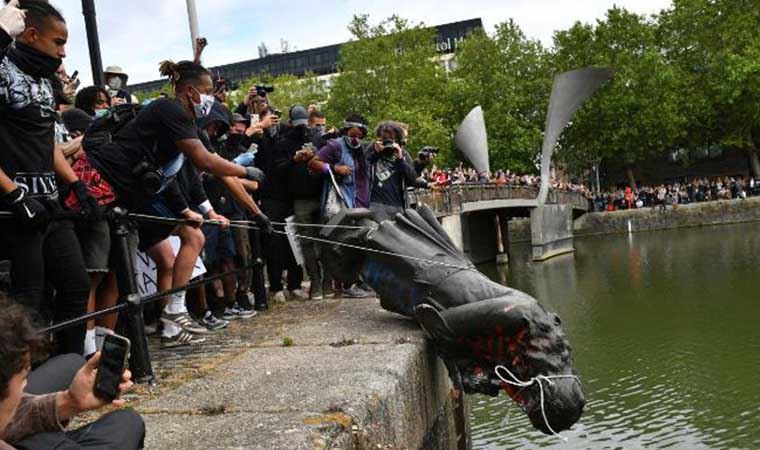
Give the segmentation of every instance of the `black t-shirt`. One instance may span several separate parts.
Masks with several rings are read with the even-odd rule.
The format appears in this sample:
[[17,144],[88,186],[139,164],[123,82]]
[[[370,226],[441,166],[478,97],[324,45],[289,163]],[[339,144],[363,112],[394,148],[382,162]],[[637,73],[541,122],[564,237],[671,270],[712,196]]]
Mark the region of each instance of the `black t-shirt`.
[[7,176],[29,196],[43,199],[56,200],[58,196],[58,188],[53,167],[55,126],[57,113],[55,109],[53,91],[50,81],[44,78],[35,78],[23,72],[3,51],[0,55],[0,166]]
[[145,200],[143,191],[137,178],[133,175],[133,171],[141,162],[145,161],[162,170],[166,178],[166,184],[180,171],[185,158],[178,149],[176,143],[188,139],[199,139],[193,118],[177,99],[158,99],[143,108],[132,122],[124,126],[113,138],[113,142],[88,151],[88,157],[92,163],[113,187],[123,202],[129,205],[136,205]]
[[373,175],[370,197],[370,203],[377,203],[398,207],[404,207],[403,186],[403,176],[400,170],[400,166],[401,160],[395,159],[390,159],[380,156],[372,164]]
[[[233,197],[219,177],[207,173],[203,175],[203,188],[207,197],[214,209],[216,213],[232,218],[242,217],[242,209],[238,206]],[[230,161],[239,154],[240,147],[234,148],[226,143],[212,143],[205,140],[201,139],[207,149]]]

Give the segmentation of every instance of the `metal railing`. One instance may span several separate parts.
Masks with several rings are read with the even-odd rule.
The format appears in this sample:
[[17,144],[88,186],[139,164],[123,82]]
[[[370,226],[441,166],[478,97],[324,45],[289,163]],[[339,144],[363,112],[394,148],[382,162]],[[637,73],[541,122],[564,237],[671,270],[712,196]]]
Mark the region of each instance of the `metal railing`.
[[[408,194],[411,204],[424,204],[431,208],[437,216],[452,215],[462,213],[462,204],[485,201],[502,200],[535,200],[538,195],[539,187],[525,186],[497,185],[493,183],[475,183],[469,184],[453,185],[441,190],[410,190]],[[588,199],[580,192],[551,189],[547,200],[547,204],[570,204],[575,209],[586,211],[590,210]]]

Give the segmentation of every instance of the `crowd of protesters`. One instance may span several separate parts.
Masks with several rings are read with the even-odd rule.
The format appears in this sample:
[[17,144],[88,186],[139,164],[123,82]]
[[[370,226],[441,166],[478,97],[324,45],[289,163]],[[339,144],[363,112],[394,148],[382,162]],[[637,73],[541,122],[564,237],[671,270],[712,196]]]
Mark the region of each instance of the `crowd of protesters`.
[[[118,208],[133,213],[128,224],[130,252],[144,251],[156,264],[156,287],[160,293],[189,284],[199,257],[210,274],[228,274],[217,283],[170,295],[144,317],[166,349],[197,344],[209,333],[222,331],[234,320],[250,320],[271,304],[293,300],[319,300],[329,296],[366,297],[374,295],[366,284],[341,285],[324,270],[317,244],[307,239],[342,208],[367,208],[388,217],[408,207],[407,190],[447,187],[467,183],[539,187],[540,177],[501,171],[482,173],[462,167],[448,171],[434,166],[437,149],[426,147],[413,159],[406,148],[411,127],[391,119],[372,125],[358,113],[339,119],[340,128],[326,129],[327,118],[316,105],[288,105],[285,113],[270,103],[268,86],[252,86],[243,102],[228,109],[225,80],[214,76],[200,64],[205,40],[198,40],[193,61],[161,62],[158,71],[171,83],[173,94],[139,103],[129,92],[127,72],[114,65],[104,71],[105,85],[81,87],[63,64],[68,33],[65,17],[45,0],[12,0],[0,9],[0,186],[0,260],[10,261],[9,291],[0,293],[0,450],[62,448],[142,448],[143,420],[132,411],[117,411],[80,430],[64,431],[63,424],[78,414],[111,404],[92,395],[99,356],[97,338],[118,328],[116,315],[61,330],[54,337],[53,357],[38,366],[46,339],[40,338],[38,327],[71,319],[118,303],[124,266],[119,254],[112,213]],[[740,178],[684,183],[594,196],[584,185],[553,182],[553,188],[584,193],[600,210],[744,197],[759,187]],[[298,259],[283,231],[290,219],[303,238]],[[127,370],[118,389],[125,392],[132,384]],[[180,241],[176,250],[169,240]]]
[[[10,263],[10,280],[0,308],[0,450],[56,448],[141,448],[145,429],[139,416],[126,410],[112,413],[81,430],[64,431],[63,425],[76,414],[108,404],[93,395],[94,374],[100,357],[98,338],[120,326],[115,315],[63,329],[53,336],[52,358],[38,367],[42,344],[39,327],[72,319],[115,305],[124,291],[124,225],[127,229],[128,257],[140,250],[155,262],[157,291],[173,291],[153,311],[145,310],[145,320],[165,349],[202,343],[206,334],[224,330],[232,320],[250,320],[275,301],[322,299],[329,296],[364,297],[374,295],[366,284],[344,285],[333,281],[321,265],[319,248],[311,241],[303,239],[300,266],[284,232],[286,220],[293,220],[299,233],[307,238],[342,208],[368,208],[390,216],[407,207],[407,188],[430,188],[420,173],[430,161],[413,160],[406,148],[410,126],[390,120],[371,125],[358,113],[337,120],[341,127],[326,130],[327,117],[314,105],[290,105],[284,113],[269,102],[267,85],[252,87],[241,104],[226,107],[226,83],[201,66],[201,56],[206,40],[198,39],[193,61],[161,62],[158,71],[170,82],[174,93],[138,104],[129,91],[127,73],[115,65],[105,69],[105,85],[81,87],[63,64],[68,33],[65,17],[45,0],[9,0],[0,10],[0,239],[0,259]],[[185,292],[179,289],[190,283],[199,258],[211,274],[222,274],[221,282]],[[132,385],[127,370],[118,390],[124,391]],[[114,213],[126,209],[129,216]]]
[[[443,169],[434,165],[429,169],[424,169],[421,173],[422,177],[434,187],[447,187],[466,184],[479,184],[487,183],[499,186],[528,187],[539,188],[541,181],[541,176],[526,174],[520,175],[507,170],[500,170],[485,173],[479,172],[473,168],[466,168],[461,164],[455,169]],[[551,187],[559,190],[577,192],[587,195],[591,193],[586,185],[552,180]]]
[[[635,189],[630,187],[621,187],[598,192],[583,183],[561,182],[552,179],[551,187],[558,190],[583,194],[589,202],[591,211],[606,212],[619,210],[657,207],[663,209],[674,206],[709,201],[739,199],[760,195],[760,183],[751,177],[747,179],[742,176],[708,177],[686,179],[654,186],[642,186]],[[434,166],[421,172],[423,178],[432,187],[448,187],[460,185],[488,183],[492,185],[503,186],[540,188],[541,176],[515,174],[507,170],[500,170],[490,173],[480,173],[472,168],[466,168],[461,165],[455,169],[445,169]]]
[[635,189],[626,187],[588,196],[592,202],[594,211],[611,211],[655,207],[665,210],[669,207],[709,201],[739,199],[760,195],[760,184],[752,178],[746,179],[742,176],[730,177],[695,178],[654,186],[639,187]]

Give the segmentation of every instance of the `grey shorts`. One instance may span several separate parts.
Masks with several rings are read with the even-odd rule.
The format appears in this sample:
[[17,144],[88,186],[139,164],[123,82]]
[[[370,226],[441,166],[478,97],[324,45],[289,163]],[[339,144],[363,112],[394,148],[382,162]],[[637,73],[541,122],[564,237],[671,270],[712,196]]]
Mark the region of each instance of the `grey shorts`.
[[88,273],[105,273],[109,271],[109,267],[111,248],[111,240],[110,225],[108,221],[104,219],[95,221],[79,221],[76,225],[76,233],[79,240],[83,255],[86,269]]

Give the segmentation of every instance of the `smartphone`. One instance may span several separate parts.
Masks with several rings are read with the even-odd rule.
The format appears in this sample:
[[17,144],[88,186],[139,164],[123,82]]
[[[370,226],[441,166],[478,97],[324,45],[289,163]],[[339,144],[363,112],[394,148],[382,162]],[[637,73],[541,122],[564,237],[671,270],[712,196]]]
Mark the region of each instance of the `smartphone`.
[[250,119],[251,126],[258,124],[260,121],[260,115],[258,114],[251,114]]
[[127,338],[114,334],[105,335],[95,383],[95,395],[104,400],[112,401],[118,397],[119,393],[118,387],[121,382],[121,379],[126,366],[130,351],[131,343]]

